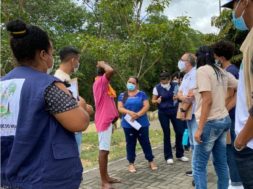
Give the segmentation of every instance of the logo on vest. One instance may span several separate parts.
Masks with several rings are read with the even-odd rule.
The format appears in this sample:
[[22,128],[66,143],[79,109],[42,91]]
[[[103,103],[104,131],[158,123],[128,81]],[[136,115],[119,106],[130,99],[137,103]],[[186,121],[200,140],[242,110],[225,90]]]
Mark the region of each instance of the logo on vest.
[[25,79],[12,79],[10,80],[0,81],[0,100],[1,98],[0,105],[0,117],[1,121],[0,126],[1,130],[0,132],[0,136],[11,136],[15,135],[16,131],[18,115],[19,115],[19,108],[21,91],[24,83]]

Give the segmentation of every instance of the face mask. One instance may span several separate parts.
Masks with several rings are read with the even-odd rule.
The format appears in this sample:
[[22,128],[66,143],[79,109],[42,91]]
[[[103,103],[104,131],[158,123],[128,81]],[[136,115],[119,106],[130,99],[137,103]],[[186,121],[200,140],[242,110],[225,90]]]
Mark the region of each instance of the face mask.
[[168,84],[161,84],[162,87],[166,89],[169,89],[170,87],[170,83],[166,83]]
[[127,89],[130,91],[136,90],[135,89],[136,86],[135,85],[131,83],[127,83]]
[[78,71],[80,64],[79,62],[78,64],[74,69],[74,73],[76,73]]
[[232,17],[233,15],[232,21],[236,29],[243,31],[248,30],[249,30],[245,22],[243,17],[245,10],[243,11],[241,16],[237,18],[236,19],[236,15],[235,13],[241,1],[240,0],[236,7],[234,11],[233,9]]
[[215,64],[220,67],[221,67],[221,62],[219,60],[215,59]]
[[179,83],[177,79],[172,81],[175,83]]
[[49,74],[53,71],[54,65],[54,60],[53,60],[51,68],[48,68],[47,70],[47,74]]
[[181,72],[184,71],[186,66],[185,67],[185,62],[181,60],[179,60],[178,65],[178,67]]

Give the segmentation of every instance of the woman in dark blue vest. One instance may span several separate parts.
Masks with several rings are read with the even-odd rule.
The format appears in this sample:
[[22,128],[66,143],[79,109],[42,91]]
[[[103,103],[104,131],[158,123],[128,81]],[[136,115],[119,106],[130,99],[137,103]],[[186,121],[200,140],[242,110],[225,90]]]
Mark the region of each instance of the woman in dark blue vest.
[[52,44],[46,32],[38,27],[31,25],[27,25],[19,19],[8,23],[7,28],[11,36],[10,43],[13,54],[18,64],[18,66],[1,78],[0,92],[1,100],[1,121],[0,125],[1,129],[1,186],[5,188],[16,189],[78,189],[82,178],[82,166],[79,157],[77,145],[75,139],[74,132],[85,130],[89,123],[89,117],[86,111],[86,105],[84,101],[77,102],[72,96],[64,85],[59,80],[52,76],[47,74],[53,67],[53,49]]
[[166,161],[169,165],[174,163],[171,145],[170,130],[170,121],[172,124],[175,132],[176,142],[176,158],[181,161],[185,162],[190,160],[188,158],[184,156],[184,151],[182,143],[182,139],[184,130],[184,123],[176,118],[177,111],[178,105],[176,101],[175,102],[174,97],[177,93],[178,89],[178,84],[170,81],[170,74],[167,72],[162,72],[160,75],[160,83],[155,86],[153,90],[152,104],[153,103],[158,105],[158,115],[161,126],[163,130],[164,138],[164,157]]

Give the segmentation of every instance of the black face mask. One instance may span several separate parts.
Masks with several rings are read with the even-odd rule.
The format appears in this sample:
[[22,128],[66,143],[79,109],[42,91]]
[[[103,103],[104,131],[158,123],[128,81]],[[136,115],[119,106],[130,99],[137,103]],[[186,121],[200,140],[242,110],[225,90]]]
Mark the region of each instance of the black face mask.
[[100,76],[104,75],[105,71],[104,69],[99,67],[98,69],[97,67],[97,75]]

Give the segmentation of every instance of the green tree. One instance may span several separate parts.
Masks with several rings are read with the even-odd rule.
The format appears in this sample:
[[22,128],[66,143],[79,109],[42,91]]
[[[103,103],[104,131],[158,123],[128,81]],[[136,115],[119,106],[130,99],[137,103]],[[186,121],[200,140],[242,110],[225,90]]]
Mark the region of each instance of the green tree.
[[238,66],[240,65],[242,57],[242,55],[239,49],[241,45],[248,33],[248,31],[240,31],[234,28],[232,21],[232,11],[227,9],[224,9],[221,13],[221,15],[217,17],[213,17],[212,20],[212,25],[213,25],[220,29],[220,31],[218,35],[213,38],[215,40],[212,42],[216,42],[220,40],[227,40],[232,42],[235,44],[236,50],[235,54],[232,59],[232,62]]
[[125,90],[125,84],[126,80],[130,75],[134,75],[138,76],[141,82],[141,88],[149,93],[158,80],[159,73],[163,70],[167,70],[172,72],[177,70],[177,63],[180,56],[185,52],[195,52],[197,48],[208,40],[207,36],[190,28],[189,17],[180,17],[170,21],[163,13],[164,9],[169,6],[170,0],[153,0],[144,5],[143,0],[131,0],[127,1],[115,0],[83,0],[78,3],[68,0],[39,0],[35,1],[29,0],[3,0],[1,6],[2,10],[1,15],[1,74],[3,75],[12,69],[15,65],[10,52],[8,33],[6,32],[5,23],[13,19],[21,18],[28,23],[34,24],[40,26],[48,32],[54,44],[56,65],[57,66],[59,59],[57,55],[60,48],[67,45],[71,45],[75,46],[81,50],[81,65],[79,71],[76,75],[79,79],[79,86],[80,94],[85,97],[88,102],[93,101],[92,90],[92,85],[96,72],[96,61],[101,60],[108,61],[115,69],[117,74],[112,82],[114,87],[119,91]]

